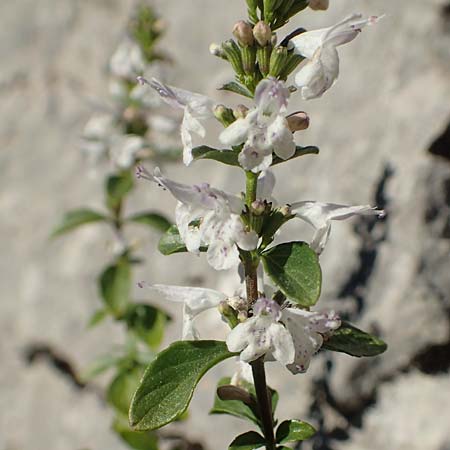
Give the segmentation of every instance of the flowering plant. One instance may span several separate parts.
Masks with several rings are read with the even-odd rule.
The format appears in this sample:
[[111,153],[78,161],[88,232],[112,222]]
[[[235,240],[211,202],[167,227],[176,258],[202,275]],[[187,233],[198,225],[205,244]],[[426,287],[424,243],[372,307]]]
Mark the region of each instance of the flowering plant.
[[[229,193],[206,184],[188,185],[169,179],[157,168],[151,171],[140,165],[136,176],[160,186],[177,199],[175,221],[160,241],[159,250],[166,255],[182,252],[205,253],[208,263],[216,270],[236,268],[242,278],[241,288],[231,295],[206,288],[140,283],[150,298],[183,303],[183,340],[174,343],[158,354],[148,366],[132,401],[129,416],[131,426],[137,430],[155,430],[175,420],[186,411],[198,381],[208,369],[228,358],[239,358],[240,368],[229,380],[220,380],[213,412],[225,413],[250,420],[260,429],[237,436],[230,445],[230,449],[284,448],[285,444],[310,438],[316,432],[312,426],[297,419],[287,420],[278,425],[275,419],[276,393],[266,387],[265,363],[277,361],[294,374],[305,373],[313,356],[321,348],[358,357],[379,355],[387,348],[383,341],[345,322],[333,311],[312,310],[320,298],[322,277],[319,258],[329,239],[333,220],[344,220],[357,215],[383,216],[384,212],[370,206],[350,206],[295,199],[290,203],[278,203],[271,195],[276,180],[271,167],[305,155],[319,153],[316,146],[297,146],[293,135],[309,127],[309,115],[303,111],[288,113],[292,103],[319,98],[336,82],[339,72],[338,46],[349,43],[356,38],[364,27],[377,23],[380,18],[353,14],[337,24],[324,29],[309,31],[298,29],[277,43],[276,31],[307,7],[318,10],[328,8],[327,0],[247,0],[249,20],[236,23],[233,30],[234,39],[211,45],[211,52],[230,63],[237,78],[221,88],[253,100],[248,106],[240,105],[233,110],[202,95],[167,85],[156,79],[138,78],[142,85],[149,85],[170,105],[183,110],[184,114],[181,130],[184,164],[189,165],[201,159],[211,159],[243,170],[246,178],[245,192]],[[214,307],[231,329],[223,341],[201,340],[195,323],[203,312]],[[311,242],[295,241],[274,245],[274,239],[289,220],[302,219],[314,228]],[[203,120],[216,117],[225,126],[218,139],[226,148],[193,145],[196,135],[205,138]],[[295,87],[286,80],[295,71]]]

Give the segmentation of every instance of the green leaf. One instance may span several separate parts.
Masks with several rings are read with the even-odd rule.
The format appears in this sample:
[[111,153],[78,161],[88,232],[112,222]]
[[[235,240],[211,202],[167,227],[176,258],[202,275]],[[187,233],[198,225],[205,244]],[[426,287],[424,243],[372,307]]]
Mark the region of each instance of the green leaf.
[[165,326],[170,317],[162,311],[148,304],[132,304],[128,310],[125,319],[129,329],[140,339],[148,345],[152,350],[157,350],[161,343],[163,338]]
[[276,442],[280,444],[291,442],[302,441],[311,438],[317,431],[309,424],[305,422],[297,420],[288,420],[281,423],[278,428],[276,432]]
[[[218,395],[216,391],[213,408],[210,410],[210,414],[227,414],[236,417],[251,421],[260,427],[261,427],[261,421],[258,417],[257,409],[250,406],[242,401],[238,400],[222,400]],[[231,378],[227,377],[220,379],[218,386],[219,387],[225,386],[230,384]],[[254,397],[254,389],[252,385],[253,393],[248,390]]]
[[[242,383],[239,387],[248,392],[251,396],[252,400],[249,402],[245,402],[241,400],[224,400],[219,397],[216,389],[216,393],[213,407],[210,411],[210,414],[226,414],[246,420],[250,420],[251,421],[261,428],[262,424],[256,401],[256,395],[254,385],[250,383]],[[278,393],[269,387],[269,391],[271,395],[272,405],[272,412],[274,415],[278,401]],[[218,388],[220,387],[229,385],[231,381],[231,377],[225,377],[220,380],[218,384]]]
[[101,221],[105,222],[109,219],[102,214],[92,210],[85,208],[78,209],[66,212],[60,224],[55,228],[51,234],[51,237],[55,237],[78,228],[80,226],[87,224]]
[[232,81],[232,82],[227,83],[217,90],[223,90],[232,92],[249,98],[253,99],[253,96],[251,92],[244,86],[236,82]]
[[106,268],[106,270],[100,275],[100,293],[106,305],[115,317],[121,317],[125,313],[130,301],[131,275],[130,263],[126,258],[122,258],[117,261],[117,263]]
[[124,197],[132,190],[134,184],[133,181],[133,177],[130,171],[125,171],[118,175],[112,175],[107,178],[106,183],[106,199],[108,208],[112,210],[116,209],[119,205]]
[[322,274],[317,255],[305,242],[289,242],[278,245],[267,250],[262,255],[263,263],[266,271],[272,280],[289,299],[302,306],[306,307],[313,306],[318,300],[320,295]]
[[174,343],[157,355],[154,361],[150,363],[144,374],[142,381],[133,398],[129,415],[131,425],[134,429],[143,431],[157,429],[173,421],[187,410],[195,388],[202,376],[213,366],[235,354],[228,352],[225,342],[215,341],[180,341]]
[[236,166],[240,166],[238,159],[239,152],[232,150],[221,150],[206,146],[200,146],[195,148],[191,151],[195,160],[206,159],[215,160],[227,165]]
[[96,326],[102,322],[108,317],[109,313],[108,309],[103,308],[101,309],[96,310],[89,320],[88,324],[88,328],[92,328]]
[[315,146],[305,146],[307,147],[296,146],[296,150],[294,155],[288,160],[284,160],[280,158],[274,154],[273,159],[272,166],[288,161],[301,156],[312,154],[318,154],[319,152],[319,148]]
[[122,371],[116,376],[107,389],[106,398],[109,403],[118,411],[126,415],[127,415],[131,402],[132,397],[138,386],[143,372],[142,367],[136,366],[136,367]]
[[387,344],[377,337],[367,333],[346,322],[342,322],[341,327],[333,333],[333,335],[323,344],[323,348],[333,351],[345,353],[352,356],[361,357],[365,356],[369,357],[378,355],[384,352],[387,348]]
[[80,377],[82,381],[86,382],[106,371],[113,367],[116,367],[121,361],[123,358],[111,355],[107,355],[102,357],[101,357],[94,362],[86,369],[82,373]]
[[[170,255],[176,253],[187,252],[187,248],[182,240],[176,225],[172,225],[161,238],[159,242],[158,247],[159,251],[164,255]],[[204,252],[207,250],[207,247],[201,247],[199,251]]]
[[259,448],[264,447],[266,442],[263,436],[256,432],[252,431],[240,435],[236,437],[230,445],[228,450],[251,450]]
[[157,213],[148,211],[146,212],[141,212],[133,215],[127,218],[127,221],[133,222],[149,226],[153,228],[158,231],[163,232],[167,231],[171,225],[170,221],[163,216]]
[[130,427],[127,420],[126,416],[118,415],[113,423],[113,429],[121,438],[130,447],[137,450],[158,450],[158,438],[155,432],[141,432],[133,431]]

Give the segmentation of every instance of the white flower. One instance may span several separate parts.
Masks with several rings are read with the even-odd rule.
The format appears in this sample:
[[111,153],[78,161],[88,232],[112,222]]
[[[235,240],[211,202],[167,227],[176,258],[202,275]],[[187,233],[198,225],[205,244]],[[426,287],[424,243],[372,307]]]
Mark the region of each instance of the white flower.
[[150,301],[163,301],[180,302],[184,303],[183,312],[183,323],[182,340],[195,340],[200,337],[194,323],[194,319],[201,313],[209,309],[216,308],[220,303],[226,299],[225,295],[217,291],[210,289],[195,287],[188,287],[164,285],[157,284],[152,286],[144,282],[139,284],[140,287],[148,287],[147,291]]
[[112,140],[110,152],[112,161],[118,169],[128,170],[133,167],[137,161],[139,152],[146,147],[145,141],[141,136],[128,135],[123,136],[117,136]]
[[328,240],[330,233],[332,220],[343,220],[358,215],[375,215],[381,218],[386,214],[383,210],[378,210],[369,205],[351,206],[328,203],[323,203],[311,201],[303,201],[291,205],[291,211],[299,218],[305,221],[315,228],[315,232],[310,246],[316,253],[320,254],[323,250]]
[[164,101],[173,107],[183,109],[184,113],[181,129],[181,137],[183,145],[183,162],[188,166],[193,160],[192,151],[193,145],[192,132],[202,137],[205,137],[205,129],[199,120],[203,120],[214,117],[213,111],[215,104],[212,100],[205,96],[164,84],[154,78],[150,82],[142,77],[138,77],[139,82],[148,84],[155,89]]
[[145,62],[143,54],[138,44],[129,39],[127,39],[121,43],[111,58],[110,63],[110,69],[113,75],[121,78],[125,78],[130,80],[134,79],[144,71],[145,67]]
[[361,14],[353,14],[337,24],[331,27],[303,33],[291,39],[291,43],[295,46],[295,52],[305,57],[308,61],[297,73],[295,77],[295,83],[300,88],[303,99],[307,100],[319,97],[335,83],[339,73],[339,58],[336,47],[351,42],[360,32],[363,27],[376,23],[380,18],[373,16],[363,20]]
[[323,343],[323,336],[329,336],[342,325],[340,319],[332,312],[327,313],[311,312],[292,307],[282,309],[277,303],[266,298],[260,298],[254,305],[254,316],[239,324],[229,333],[226,341],[228,349],[233,352],[240,352],[240,361],[245,362],[251,362],[263,356],[268,360],[274,359],[286,366],[289,371],[294,374],[306,372],[309,366],[311,358],[321,347]]
[[253,384],[254,380],[253,379],[252,369],[249,364],[239,360],[237,363],[238,366],[231,379],[230,384],[236,386],[244,385],[244,387],[247,382]]
[[267,169],[272,164],[272,152],[283,159],[289,159],[295,152],[295,142],[284,114],[286,110],[290,93],[284,83],[275,79],[264,79],[258,85],[255,92],[255,107],[247,112],[247,117],[237,119],[220,134],[219,138],[222,143],[229,146],[245,144],[238,158],[242,167],[247,170],[251,170],[256,173]]
[[254,305],[254,315],[244,322],[237,325],[228,335],[226,342],[229,351],[234,352],[240,352],[240,360],[244,362],[251,362],[267,354],[271,354],[274,358],[284,365],[291,364],[294,362],[295,350],[292,338],[289,332],[279,321],[281,317],[281,310],[277,303],[271,300],[264,298],[260,298]]
[[256,248],[258,241],[258,235],[253,231],[247,232],[240,217],[244,207],[243,200],[239,197],[211,187],[207,183],[191,186],[172,181],[161,175],[160,170],[156,168],[153,175],[141,167],[138,170],[138,177],[145,178],[155,182],[170,191],[179,202],[176,209],[176,223],[183,241],[190,252],[199,253],[200,246],[204,244],[208,246],[207,259],[210,265],[217,270],[228,269],[239,264],[239,254],[237,246],[244,250],[252,250]]
[[324,10],[328,9],[329,5],[329,0],[309,0],[309,7],[314,10]]
[[104,114],[95,115],[89,119],[85,126],[83,131],[81,148],[91,163],[96,164],[108,155],[109,139],[114,132],[114,119],[112,115],[104,113]]
[[293,362],[286,367],[294,374],[303,373],[307,371],[312,357],[321,347],[323,343],[323,336],[328,336],[340,327],[341,323],[340,319],[332,312],[325,313],[311,312],[295,308],[286,308],[282,310],[282,316],[281,320],[289,331],[293,341],[295,350],[295,357]]

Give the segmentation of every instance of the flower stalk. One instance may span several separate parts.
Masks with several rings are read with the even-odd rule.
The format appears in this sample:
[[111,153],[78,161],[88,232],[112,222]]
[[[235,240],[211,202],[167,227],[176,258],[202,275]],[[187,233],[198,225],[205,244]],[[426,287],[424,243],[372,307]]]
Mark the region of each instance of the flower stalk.
[[267,387],[264,364],[264,357],[262,357],[251,363],[255,389],[257,400],[262,422],[263,431],[266,442],[266,450],[274,450],[276,447],[273,426],[271,401],[269,391]]
[[[266,450],[274,450],[276,446],[274,437],[271,402],[267,385],[266,380],[264,364],[264,356],[251,363],[254,383],[258,406],[262,422],[263,431],[266,442]],[[257,270],[260,261],[254,261],[250,254],[244,265],[246,290],[248,303],[252,305],[257,301],[258,297]],[[250,171],[246,171],[246,204],[251,212],[251,204],[256,200],[256,196],[258,180],[258,175]]]

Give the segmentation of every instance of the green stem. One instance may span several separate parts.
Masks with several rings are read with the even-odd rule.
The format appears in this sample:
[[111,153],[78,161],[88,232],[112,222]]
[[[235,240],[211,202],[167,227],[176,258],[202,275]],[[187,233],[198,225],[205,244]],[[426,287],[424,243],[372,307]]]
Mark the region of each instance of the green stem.
[[246,192],[245,201],[248,208],[250,209],[251,205],[256,199],[257,184],[258,176],[260,174],[256,174],[250,171],[246,171]]
[[269,391],[267,387],[264,365],[264,357],[263,357],[251,363],[254,382],[256,395],[262,422],[263,431],[266,442],[266,450],[274,450],[276,446],[273,428],[272,411],[271,400],[269,396]]
[[[275,450],[276,446],[274,435],[271,402],[265,376],[264,362],[263,357],[251,363],[257,400],[261,417],[264,436],[266,441],[266,450]],[[258,297],[257,272],[257,268],[258,264],[250,254],[246,260],[244,265],[247,296],[248,303],[251,305],[255,303]],[[246,194],[245,198],[247,207],[250,209],[252,203],[256,200],[256,196],[258,175],[250,171],[246,171]]]

